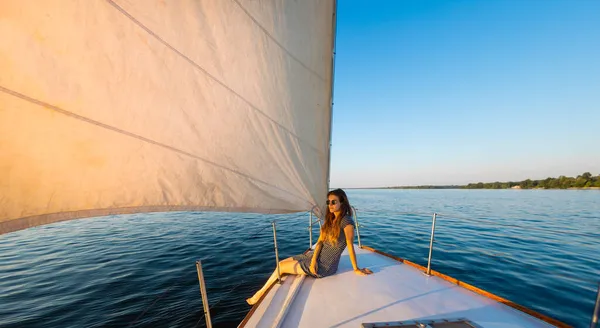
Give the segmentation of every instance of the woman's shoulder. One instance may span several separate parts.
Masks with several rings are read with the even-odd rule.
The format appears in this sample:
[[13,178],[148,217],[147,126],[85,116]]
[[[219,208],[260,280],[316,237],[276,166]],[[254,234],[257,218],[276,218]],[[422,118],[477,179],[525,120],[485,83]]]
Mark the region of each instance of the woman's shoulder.
[[347,225],[351,224],[349,225],[355,226],[354,221],[352,217],[353,216],[346,214],[342,219],[341,223],[342,229]]

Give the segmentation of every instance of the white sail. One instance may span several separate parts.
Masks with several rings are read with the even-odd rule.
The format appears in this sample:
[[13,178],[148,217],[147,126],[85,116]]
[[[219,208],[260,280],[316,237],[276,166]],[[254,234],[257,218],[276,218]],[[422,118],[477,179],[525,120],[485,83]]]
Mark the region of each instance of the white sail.
[[330,135],[334,0],[293,1],[289,0],[136,0],[46,0],[42,1],[0,1],[0,195],[0,233],[75,218],[121,213],[182,210],[238,211],[268,213],[281,213],[310,210],[314,205],[322,205],[327,191]]

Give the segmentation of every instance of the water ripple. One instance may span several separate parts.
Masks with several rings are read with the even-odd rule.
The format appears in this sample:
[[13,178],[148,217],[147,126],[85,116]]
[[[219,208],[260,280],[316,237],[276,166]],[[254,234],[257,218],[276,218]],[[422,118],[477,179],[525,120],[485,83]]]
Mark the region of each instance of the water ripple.
[[[275,262],[270,221],[277,217],[280,258],[304,252],[308,246],[307,216],[266,216],[255,214],[177,212],[114,216],[57,223],[0,236],[0,327],[153,327],[157,326],[193,327],[203,316],[195,266],[195,260],[202,259],[207,285],[213,320],[217,327],[236,327],[250,308],[243,301],[260,287],[273,269]],[[358,209],[362,243],[421,264],[427,262],[432,212],[439,212],[432,267],[437,270],[578,327],[586,327],[589,323],[597,286],[593,283],[600,275],[599,241],[600,237],[600,193],[591,191],[349,190],[350,199]],[[314,241],[319,233],[315,227]]]

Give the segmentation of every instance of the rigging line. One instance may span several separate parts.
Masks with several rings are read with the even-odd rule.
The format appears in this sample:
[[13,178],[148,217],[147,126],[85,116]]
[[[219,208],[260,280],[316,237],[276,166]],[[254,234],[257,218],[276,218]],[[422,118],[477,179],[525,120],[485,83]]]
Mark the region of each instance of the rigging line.
[[[415,239],[429,242],[431,236],[425,233],[420,233],[412,231],[408,231],[406,235]],[[527,239],[523,239],[520,235],[514,235],[504,234],[493,231],[489,231],[482,234],[486,236],[489,234],[496,236],[511,238],[516,238],[520,240],[524,240],[527,241]],[[362,222],[360,225],[361,229],[366,227],[365,231],[371,231],[381,229],[383,225],[379,224],[370,224],[365,226]],[[436,237],[438,234],[445,235],[437,227],[436,230]],[[436,242],[439,239],[435,238]]]
[[327,80],[319,75],[318,73],[305,64],[299,59],[296,57],[287,49],[273,36],[270,33],[265,27],[261,25],[255,17],[251,15],[245,7],[237,0],[233,0],[256,25],[276,44],[286,53],[293,59],[297,62],[307,70],[312,73],[322,81],[327,83]]
[[[484,232],[478,232],[486,234],[489,233],[493,233],[494,236],[500,236],[512,238],[517,238],[521,240],[524,240],[519,235],[511,234],[513,235],[499,233],[495,231],[488,231]],[[363,223],[360,224],[361,228],[366,227],[370,229],[378,229],[382,227],[382,226],[383,225],[376,221],[371,221],[371,223],[367,225]],[[412,232],[411,235],[422,236],[427,236],[427,234],[422,233],[418,233]],[[416,213],[393,213],[396,215],[413,215]],[[440,233],[439,229],[435,229],[437,230],[439,234]],[[490,222],[490,224],[495,224],[491,222]],[[449,217],[443,216],[447,218]],[[439,222],[443,222],[445,221],[441,221]],[[544,230],[542,231],[546,231],[548,230]],[[439,224],[442,225],[442,223]],[[428,238],[430,237],[425,237]]]
[[[237,244],[241,244],[251,239],[253,239],[259,234],[268,228],[272,227],[272,225],[270,224],[266,224],[262,227],[257,228],[256,232],[241,240],[234,244],[232,245],[237,246],[239,245]],[[304,212],[290,218],[288,218],[278,219],[272,220],[276,222],[282,220],[287,220],[296,219],[306,215]]]
[[[507,242],[503,238],[514,239],[518,241],[530,243],[534,242],[538,242],[541,240],[547,242],[553,242],[556,244],[561,244],[560,240],[549,240],[542,237],[537,237],[525,236],[522,234],[508,234],[495,231],[487,231],[483,232],[478,230],[477,235],[478,237],[487,238],[491,239],[485,239],[485,241],[493,243],[501,242]],[[452,234],[449,235],[443,232],[437,233],[436,231],[436,236],[443,236],[444,239],[449,238],[453,238],[456,236]],[[495,237],[500,237],[502,238],[495,239]]]
[[477,249],[466,250],[466,247],[462,247],[455,244],[445,242],[441,242],[436,240],[435,243],[448,246],[454,247],[460,249],[465,249],[465,251],[474,252],[482,254],[508,264],[514,265],[515,264],[529,268],[538,272],[542,272],[548,274],[556,276],[560,276],[564,278],[572,279],[577,281],[587,283],[596,284],[600,281],[596,281],[589,279],[582,278],[578,276],[553,272],[548,271],[542,267],[537,266],[527,263],[520,263],[515,260],[516,258],[506,253],[495,253],[487,252]]
[[[263,227],[257,230],[256,232],[240,241],[235,244],[229,246],[234,248],[240,245],[249,240],[254,238],[263,231],[272,226],[267,224]],[[209,306],[209,311],[215,307],[223,300],[233,291],[246,282],[246,280],[242,280],[242,281],[233,287],[228,291],[225,292],[225,295],[221,296],[218,301],[214,304]],[[256,266],[251,269],[251,271],[246,275],[251,275],[257,273],[260,268]],[[205,314],[203,314],[194,327],[198,327],[201,321],[205,318]]]
[[[258,231],[250,236],[246,238],[239,242],[241,243],[245,242],[251,239],[253,239],[261,232],[268,228],[273,227],[269,224],[262,228]],[[294,217],[281,219],[276,219],[272,221],[276,222],[286,219],[295,219],[300,218],[300,217],[305,215],[305,213],[300,214],[302,215],[298,215]]]
[[[219,299],[215,304],[209,306],[209,311],[218,305],[222,301],[232,292],[238,288],[247,281],[244,280],[237,284],[224,294]],[[256,231],[256,232],[242,240],[237,242],[234,246],[238,246],[249,240],[254,238],[263,231],[272,225],[266,225]],[[273,221],[277,221],[287,219],[296,219],[306,215],[304,212],[290,218],[276,219]],[[258,272],[260,268],[256,265],[248,275],[254,274]],[[198,327],[201,321],[205,318],[205,314],[203,314],[194,327]]]
[[[557,231],[552,229],[531,227],[523,225],[518,225],[505,223],[494,221],[489,218],[485,218],[481,217],[476,219],[465,216],[455,215],[450,215],[436,212],[438,218],[441,217],[449,219],[457,220],[461,220],[482,223],[486,224],[520,228],[526,230],[535,230],[543,232],[547,232],[557,234],[567,234],[580,236],[587,237],[596,237],[595,235],[587,233],[576,232],[570,231]],[[429,213],[409,212],[390,212],[394,215],[427,216],[431,217],[433,214],[433,212]],[[360,212],[364,214],[378,215],[380,216],[389,217],[390,215],[383,214],[368,210],[361,210]]]
[[[217,302],[212,305],[209,306],[209,311],[216,307],[219,304],[230,294],[235,290],[241,286],[243,284],[247,282],[247,280],[243,280],[237,284],[229,290],[225,292],[224,293],[218,300]],[[250,273],[246,275],[251,275],[259,272],[260,267],[256,266],[255,266]],[[198,327],[199,323],[205,318],[205,314],[203,314],[194,327]],[[265,229],[266,227],[261,229],[261,230],[254,234],[255,235],[259,233]]]
[[181,284],[181,282],[177,283],[174,283],[169,287],[162,293],[159,296],[155,297],[154,301],[147,307],[144,310],[135,320],[128,325],[129,328],[139,321],[150,308],[151,308],[161,299],[174,287],[178,284]]
[[241,244],[251,239],[253,239],[260,233],[266,229],[270,227],[270,225],[265,225],[265,226],[253,234],[248,237],[244,239],[237,243]]
[[[421,212],[388,212],[394,215],[403,215],[418,216],[422,216],[430,218],[432,217],[434,212],[427,212],[429,213]],[[385,216],[387,217],[390,216],[380,212],[369,210],[365,210],[357,209],[357,212],[364,214],[376,215]]]
[[[443,216],[456,218],[465,219],[472,219],[472,216],[463,215],[459,214],[455,214],[441,213],[437,212],[438,216]],[[593,219],[600,218],[600,217],[594,216],[588,216],[590,217],[585,217],[582,219]],[[553,219],[558,219],[560,218],[550,217],[544,217],[544,219],[555,220]],[[479,216],[479,218],[482,219],[490,219],[480,215]],[[478,216],[479,215],[472,215],[474,216]],[[580,218],[582,217],[578,217],[576,218]]]
[[[475,252],[478,252],[489,256],[498,257],[511,258],[511,257],[508,253],[498,252],[488,252],[478,248],[479,249],[474,249]],[[467,250],[468,245],[461,246],[451,243],[440,241],[434,238],[434,243],[437,244],[444,245],[452,247],[466,251],[470,251],[472,250]]]
[[217,83],[236,96],[257,112],[298,140],[304,143],[320,156],[325,156],[324,152],[315,147],[307,141],[301,138],[289,129],[268,115],[241,95],[211,74],[201,66],[195,62],[190,58],[164,40],[157,34],[143,24],[124,9],[114,2],[114,0],[104,0],[141,28],[165,46],[180,56],[190,64],[198,69]]
[[297,219],[304,216],[307,216],[308,212],[302,212],[292,217],[286,217],[277,219],[273,219],[272,221],[277,222],[284,220],[290,220]]
[[[140,318],[161,299],[172,289],[176,286],[179,285],[180,288],[183,283],[181,282],[176,282],[167,288],[164,292],[157,296],[154,300],[134,321],[127,326],[130,327],[139,321]],[[263,231],[272,226],[266,225],[256,231],[256,232],[235,244],[233,245],[236,246],[254,238]],[[219,300],[208,308],[211,309],[215,307],[227,296],[234,290],[247,281],[243,280],[228,291],[225,292],[225,295],[221,296]],[[295,219],[306,215],[306,213],[302,213],[291,218],[284,218],[287,219]],[[258,272],[258,267],[254,267],[252,274]],[[203,316],[196,325],[204,318]]]
[[471,218],[462,218],[454,216],[438,215],[439,216],[451,219],[468,221],[482,223],[491,225],[495,225],[520,228],[526,230],[533,230],[550,233],[559,234],[566,234],[587,237],[597,237],[592,234],[568,231],[558,231],[550,229],[544,228],[529,227],[529,226],[511,224],[492,221],[490,220],[492,219],[484,218],[475,219]]
[[[257,229],[257,231],[251,235],[241,240],[234,244],[233,245],[234,246],[238,246],[246,242],[251,239],[254,239],[255,237],[266,229],[271,227],[271,225],[269,224],[265,224],[265,226],[261,228]],[[231,246],[231,245],[229,246],[230,248]]]
[[[512,239],[523,242],[530,243],[540,242],[551,243],[557,246],[564,244],[559,238],[549,238],[546,236],[538,234],[534,235],[530,234],[529,235],[521,233],[502,233],[503,230],[491,230],[489,231],[476,231],[477,235],[486,238],[491,238],[486,240],[487,241],[494,243],[498,241],[505,241],[504,238]],[[578,246],[587,247],[596,246],[597,244],[590,241],[584,241],[577,239]],[[444,238],[450,237],[442,230],[439,234],[440,236],[444,236]],[[502,237],[502,239],[496,239],[493,237]],[[548,236],[554,236],[554,232],[552,234]],[[436,237],[438,234],[436,231]]]
[[[241,286],[243,284],[247,282],[246,280],[242,280],[241,282],[237,284],[229,290],[224,293],[217,301],[217,302],[212,305],[209,306],[209,311],[216,307],[219,304],[230,294],[235,290]],[[196,324],[195,327],[198,327],[199,323],[204,319],[205,315],[206,314],[203,314]]]
[[0,85],[0,91],[21,99],[52,110],[75,119],[86,122],[111,131],[137,139],[163,148],[199,160],[223,170],[228,171],[252,181],[258,182],[300,199],[308,203],[306,199],[274,185],[233,169],[231,169],[219,164],[188,152],[147,138],[94,120],[88,118],[71,112],[28,96],[6,88]]

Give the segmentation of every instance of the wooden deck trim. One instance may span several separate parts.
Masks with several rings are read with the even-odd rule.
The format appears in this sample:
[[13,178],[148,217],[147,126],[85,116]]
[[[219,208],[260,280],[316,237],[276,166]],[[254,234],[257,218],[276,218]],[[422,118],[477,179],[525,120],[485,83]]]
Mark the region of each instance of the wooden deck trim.
[[[506,299],[456,279],[433,270],[431,270],[431,274],[456,285],[476,293],[480,295],[501,303],[545,322],[561,328],[570,328],[573,327],[562,322],[542,314],[518,304]],[[427,272],[427,268],[410,261],[404,259],[393,255],[388,254],[370,247],[362,245],[362,248],[387,257],[405,264],[414,267],[423,272]]]

